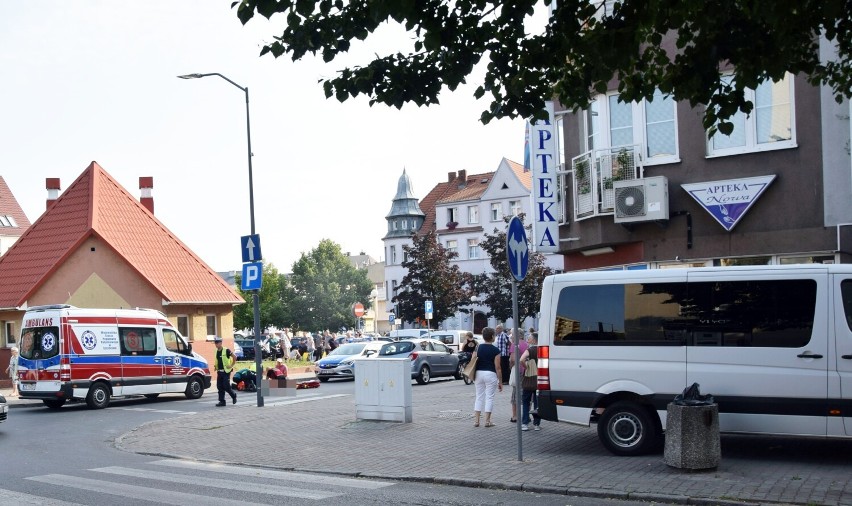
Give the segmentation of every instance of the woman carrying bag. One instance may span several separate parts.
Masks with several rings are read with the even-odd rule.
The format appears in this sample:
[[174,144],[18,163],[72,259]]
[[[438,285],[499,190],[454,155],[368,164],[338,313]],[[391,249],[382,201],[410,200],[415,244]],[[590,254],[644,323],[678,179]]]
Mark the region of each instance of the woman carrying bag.
[[471,361],[473,365],[474,379],[476,390],[474,413],[475,420],[474,427],[480,427],[480,415],[484,410],[485,416],[484,427],[491,427],[496,426],[490,421],[493,409],[495,390],[502,391],[502,385],[498,380],[501,374],[500,351],[493,343],[495,335],[495,330],[486,326],[482,332],[484,343],[478,346]]
[[538,431],[540,430],[541,419],[538,414],[537,387],[537,335],[534,331],[528,337],[529,348],[522,354],[520,360],[522,364],[525,364],[525,372],[522,381],[522,431],[528,431],[530,419],[530,405],[532,402],[533,407],[532,411],[533,419],[533,430]]

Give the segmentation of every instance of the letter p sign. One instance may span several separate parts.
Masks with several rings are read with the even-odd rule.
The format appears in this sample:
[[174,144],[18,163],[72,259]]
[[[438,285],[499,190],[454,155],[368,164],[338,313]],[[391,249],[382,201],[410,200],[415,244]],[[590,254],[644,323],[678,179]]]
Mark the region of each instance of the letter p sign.
[[242,273],[241,288],[244,291],[260,290],[262,286],[262,262],[256,262],[254,263],[247,263],[243,265]]

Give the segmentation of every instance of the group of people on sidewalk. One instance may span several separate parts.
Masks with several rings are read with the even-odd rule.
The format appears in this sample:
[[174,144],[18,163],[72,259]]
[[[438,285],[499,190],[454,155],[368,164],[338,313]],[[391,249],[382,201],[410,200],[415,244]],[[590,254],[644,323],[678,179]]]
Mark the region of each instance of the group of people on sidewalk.
[[479,428],[481,416],[484,412],[484,427],[492,427],[496,425],[492,419],[495,393],[503,391],[503,385],[509,385],[512,390],[511,401],[512,415],[509,422],[517,423],[517,409],[516,374],[522,375],[523,380],[521,397],[522,423],[522,431],[528,431],[532,420],[533,430],[540,430],[541,419],[538,415],[537,382],[537,335],[532,327],[523,340],[519,339],[516,347],[514,341],[505,333],[503,325],[499,325],[494,329],[487,327],[482,330],[483,343],[476,346],[472,333],[468,334],[462,350],[467,352],[471,347],[474,351],[473,359],[474,381],[476,389],[474,408],[474,426]]

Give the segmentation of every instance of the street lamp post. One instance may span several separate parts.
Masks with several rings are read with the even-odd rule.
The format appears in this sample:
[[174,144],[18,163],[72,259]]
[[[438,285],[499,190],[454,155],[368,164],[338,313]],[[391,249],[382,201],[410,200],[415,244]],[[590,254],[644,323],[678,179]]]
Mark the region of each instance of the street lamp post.
[[475,306],[479,299],[476,295],[470,297],[471,305],[470,315],[471,317],[471,332],[475,334]]
[[[252,163],[252,157],[250,127],[249,100],[249,91],[247,87],[243,87],[220,73],[197,73],[193,74],[177,76],[182,79],[196,79],[211,76],[217,76],[225,80],[239,89],[244,92],[246,104],[246,121],[248,156],[248,174],[250,209],[250,219],[251,235],[255,236],[255,224]],[[254,321],[256,380],[257,398],[257,406],[260,407],[264,406],[264,402],[261,389],[262,373],[262,354],[260,342],[260,323],[259,290],[253,290],[252,297]]]

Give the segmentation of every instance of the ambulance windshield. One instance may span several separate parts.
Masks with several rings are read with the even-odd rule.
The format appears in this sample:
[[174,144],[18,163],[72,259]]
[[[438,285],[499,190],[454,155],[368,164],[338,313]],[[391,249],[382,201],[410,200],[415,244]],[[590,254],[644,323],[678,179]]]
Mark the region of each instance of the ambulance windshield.
[[59,351],[59,332],[58,327],[35,327],[23,329],[20,342],[20,356],[27,359],[44,359],[51,358],[57,355]]

